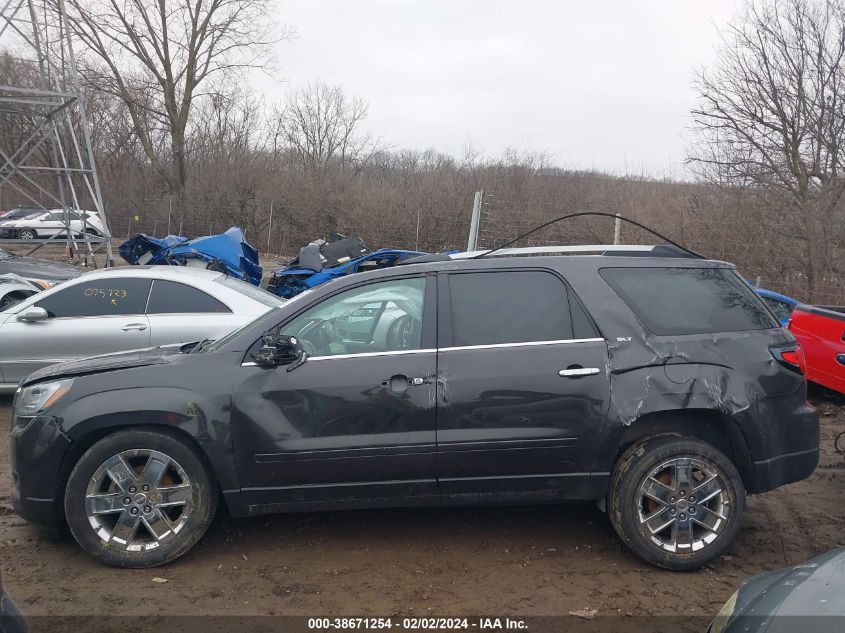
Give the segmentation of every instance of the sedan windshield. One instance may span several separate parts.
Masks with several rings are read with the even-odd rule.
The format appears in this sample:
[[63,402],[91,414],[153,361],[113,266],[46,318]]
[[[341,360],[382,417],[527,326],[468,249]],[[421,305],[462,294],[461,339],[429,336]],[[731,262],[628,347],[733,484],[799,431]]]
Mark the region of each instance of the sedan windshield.
[[275,307],[260,315],[247,323],[216,340],[210,342],[202,346],[200,352],[212,352],[216,351],[254,325],[258,321],[265,318],[271,313],[279,311],[280,307]]

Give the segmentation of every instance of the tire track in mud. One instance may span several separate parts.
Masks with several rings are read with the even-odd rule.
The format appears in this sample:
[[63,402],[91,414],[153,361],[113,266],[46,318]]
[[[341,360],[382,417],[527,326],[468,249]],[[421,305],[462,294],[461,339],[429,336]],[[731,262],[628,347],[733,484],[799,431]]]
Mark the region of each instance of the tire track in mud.
[[816,551],[809,545],[814,542],[814,538],[805,521],[805,516],[797,510],[794,505],[799,499],[798,495],[790,494],[788,499],[783,499],[784,491],[776,490],[763,495],[762,501],[763,509],[769,524],[773,528],[780,545],[781,555],[780,566],[790,566],[803,562],[816,555]]

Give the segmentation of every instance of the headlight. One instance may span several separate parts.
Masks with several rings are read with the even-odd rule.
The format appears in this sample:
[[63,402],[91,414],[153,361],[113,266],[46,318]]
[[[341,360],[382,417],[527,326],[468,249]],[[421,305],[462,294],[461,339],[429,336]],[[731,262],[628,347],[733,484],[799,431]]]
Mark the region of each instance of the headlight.
[[723,606],[712,622],[708,631],[710,633],[723,633],[726,629],[729,622],[735,610],[739,590],[733,594]]
[[15,417],[33,417],[46,411],[68,392],[73,382],[73,378],[36,384],[21,388],[15,396]]

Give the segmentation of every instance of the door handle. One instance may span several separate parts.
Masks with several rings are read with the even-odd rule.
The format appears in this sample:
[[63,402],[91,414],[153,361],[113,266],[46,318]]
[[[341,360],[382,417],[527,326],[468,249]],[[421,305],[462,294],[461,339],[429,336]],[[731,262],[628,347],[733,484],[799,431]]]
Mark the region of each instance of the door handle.
[[121,329],[126,332],[131,331],[143,331],[148,327],[142,323],[132,323],[124,326]]
[[559,376],[570,378],[577,378],[600,374],[600,368],[586,368],[576,365],[572,365],[558,372]]
[[392,391],[399,393],[404,393],[409,386],[419,386],[425,383],[425,379],[421,377],[416,377],[410,378],[404,375],[394,375],[391,378],[381,381],[381,385],[388,388]]

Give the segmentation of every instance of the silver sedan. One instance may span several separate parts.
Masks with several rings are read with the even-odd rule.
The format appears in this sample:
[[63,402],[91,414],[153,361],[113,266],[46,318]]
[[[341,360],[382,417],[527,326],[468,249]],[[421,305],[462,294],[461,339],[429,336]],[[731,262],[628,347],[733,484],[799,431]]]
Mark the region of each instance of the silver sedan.
[[128,350],[216,338],[246,323],[283,302],[280,298],[247,283],[216,272],[199,269],[169,266],[132,266],[89,272],[24,300],[0,311],[0,392],[14,391],[20,381],[30,373],[44,366],[69,360]]

